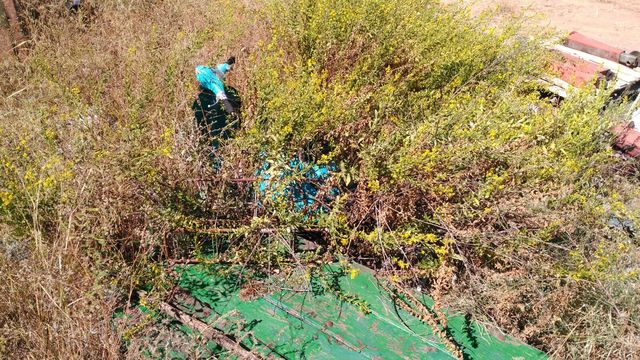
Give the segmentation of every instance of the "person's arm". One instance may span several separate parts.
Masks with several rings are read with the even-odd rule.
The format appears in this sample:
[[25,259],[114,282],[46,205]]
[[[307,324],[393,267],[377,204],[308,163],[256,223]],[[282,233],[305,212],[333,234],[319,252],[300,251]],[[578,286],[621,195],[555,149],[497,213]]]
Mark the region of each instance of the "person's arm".
[[216,94],[218,101],[222,102],[223,106],[225,110],[229,114],[231,114],[235,112],[235,110],[230,102],[227,97],[225,92],[223,91],[222,91]]
[[225,110],[230,114],[234,113],[234,109],[232,105],[229,101],[224,88],[224,84],[221,78],[216,76],[214,81],[212,82],[212,86],[217,100],[221,102]]

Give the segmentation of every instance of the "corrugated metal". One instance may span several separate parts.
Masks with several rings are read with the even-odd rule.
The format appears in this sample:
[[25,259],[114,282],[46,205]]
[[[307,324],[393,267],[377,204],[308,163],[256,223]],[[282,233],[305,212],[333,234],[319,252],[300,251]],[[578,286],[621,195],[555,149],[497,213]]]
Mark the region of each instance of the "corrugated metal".
[[[372,270],[352,263],[349,272],[337,265],[324,265],[308,280],[298,284],[300,290],[288,289],[292,284],[272,293],[255,285],[265,281],[239,280],[239,274],[219,265],[190,265],[176,269],[181,278],[180,286],[189,298],[176,298],[174,307],[225,333],[231,314],[254,339],[253,344],[242,344],[262,358],[302,359],[451,359],[456,357],[432,328],[399,305],[399,298],[388,291],[374,276]],[[499,360],[504,359],[545,359],[544,353],[473,322],[470,315],[446,313],[448,339],[469,359]],[[414,294],[424,306],[431,308],[433,301],[422,294]]]

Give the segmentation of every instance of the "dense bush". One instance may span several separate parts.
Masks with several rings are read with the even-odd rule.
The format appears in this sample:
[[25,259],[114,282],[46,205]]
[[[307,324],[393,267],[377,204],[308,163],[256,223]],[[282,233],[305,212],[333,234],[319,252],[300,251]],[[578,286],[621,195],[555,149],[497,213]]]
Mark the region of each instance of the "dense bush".
[[[272,38],[259,49],[260,57],[249,71],[255,108],[247,115],[254,123],[236,144],[251,145],[277,156],[302,152],[319,162],[334,161],[341,169],[336,175],[343,185],[342,197],[322,221],[331,231],[337,250],[358,258],[380,258],[370,265],[392,272],[394,279],[428,279],[436,296],[450,294],[447,301],[475,312],[561,357],[570,356],[622,356],[638,350],[633,344],[638,332],[631,314],[638,298],[626,289],[637,289],[637,267],[631,265],[637,254],[637,244],[624,231],[610,227],[611,219],[636,219],[638,209],[625,207],[637,192],[620,185],[635,182],[618,174],[623,164],[612,152],[607,131],[617,118],[616,109],[602,113],[605,97],[586,90],[576,93],[558,109],[540,97],[536,80],[542,74],[551,55],[541,45],[545,38],[522,38],[515,23],[497,29],[490,26],[490,18],[471,19],[466,12],[446,8],[434,1],[300,1],[276,1],[269,10]],[[608,315],[617,320],[605,326]],[[291,222],[291,216],[275,214]]]
[[[43,1],[22,2],[32,42],[26,59],[2,58],[0,70],[0,214],[2,225],[0,271],[8,280],[0,284],[1,355],[41,357],[118,357],[122,329],[110,329],[108,319],[115,306],[126,304],[133,292],[144,286],[150,297],[161,297],[170,280],[167,258],[198,253],[204,244],[203,236],[187,236],[179,230],[224,222],[242,225],[237,232],[225,235],[234,250],[226,260],[263,269],[299,265],[300,258],[256,235],[255,228],[324,227],[329,233],[329,256],[315,261],[330,261],[340,254],[364,262],[395,282],[426,285],[439,304],[474,313],[478,320],[493,323],[560,358],[603,357],[622,358],[638,351],[638,243],[628,226],[637,220],[636,179],[622,170],[636,167],[612,153],[608,131],[619,115],[617,109],[602,110],[605,97],[588,90],[576,91],[559,109],[540,98],[536,78],[547,72],[548,52],[541,46],[546,37],[523,37],[516,21],[494,28],[490,15],[472,19],[465,10],[425,0],[277,0],[264,2],[198,1],[86,2],[85,11],[71,17]],[[218,61],[233,53],[240,59],[230,80],[244,96],[243,129],[213,156],[195,128],[190,108],[194,95],[193,66]],[[297,156],[307,164],[332,163],[336,170],[324,189],[340,188],[341,194],[319,217],[305,216],[272,195],[303,175],[295,170],[256,205],[249,185],[227,183],[229,178],[251,178],[267,160],[274,175]]]

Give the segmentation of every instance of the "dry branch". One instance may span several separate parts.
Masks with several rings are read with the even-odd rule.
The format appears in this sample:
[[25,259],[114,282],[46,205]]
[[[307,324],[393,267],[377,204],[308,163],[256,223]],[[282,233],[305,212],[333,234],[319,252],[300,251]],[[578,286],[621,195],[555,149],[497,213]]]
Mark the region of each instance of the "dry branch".
[[200,332],[205,337],[214,341],[226,350],[236,355],[239,359],[248,360],[259,360],[263,358],[244,348],[233,340],[220,331],[213,328],[205,323],[195,319],[170,305],[168,303],[162,302],[159,306],[162,312],[171,317]]

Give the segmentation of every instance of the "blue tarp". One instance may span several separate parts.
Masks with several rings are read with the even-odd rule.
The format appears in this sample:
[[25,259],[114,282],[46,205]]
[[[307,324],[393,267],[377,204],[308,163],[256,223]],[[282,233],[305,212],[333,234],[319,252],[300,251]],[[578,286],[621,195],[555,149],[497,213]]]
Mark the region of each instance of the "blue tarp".
[[[301,161],[297,157],[290,160],[286,166],[273,178],[269,171],[271,166],[269,162],[265,161],[262,167],[258,170],[257,174],[260,180],[258,188],[259,194],[265,197],[268,192],[272,192],[271,198],[274,200],[279,197],[289,198],[294,206],[295,210],[303,212],[316,214],[328,211],[326,205],[332,201],[339,193],[338,189],[334,187],[327,191],[322,193],[321,188],[330,178],[331,172],[335,170],[335,165],[331,164],[311,164]],[[301,173],[302,179],[300,180],[290,179],[297,173]],[[283,190],[282,185],[278,185],[277,181],[289,181]]]

